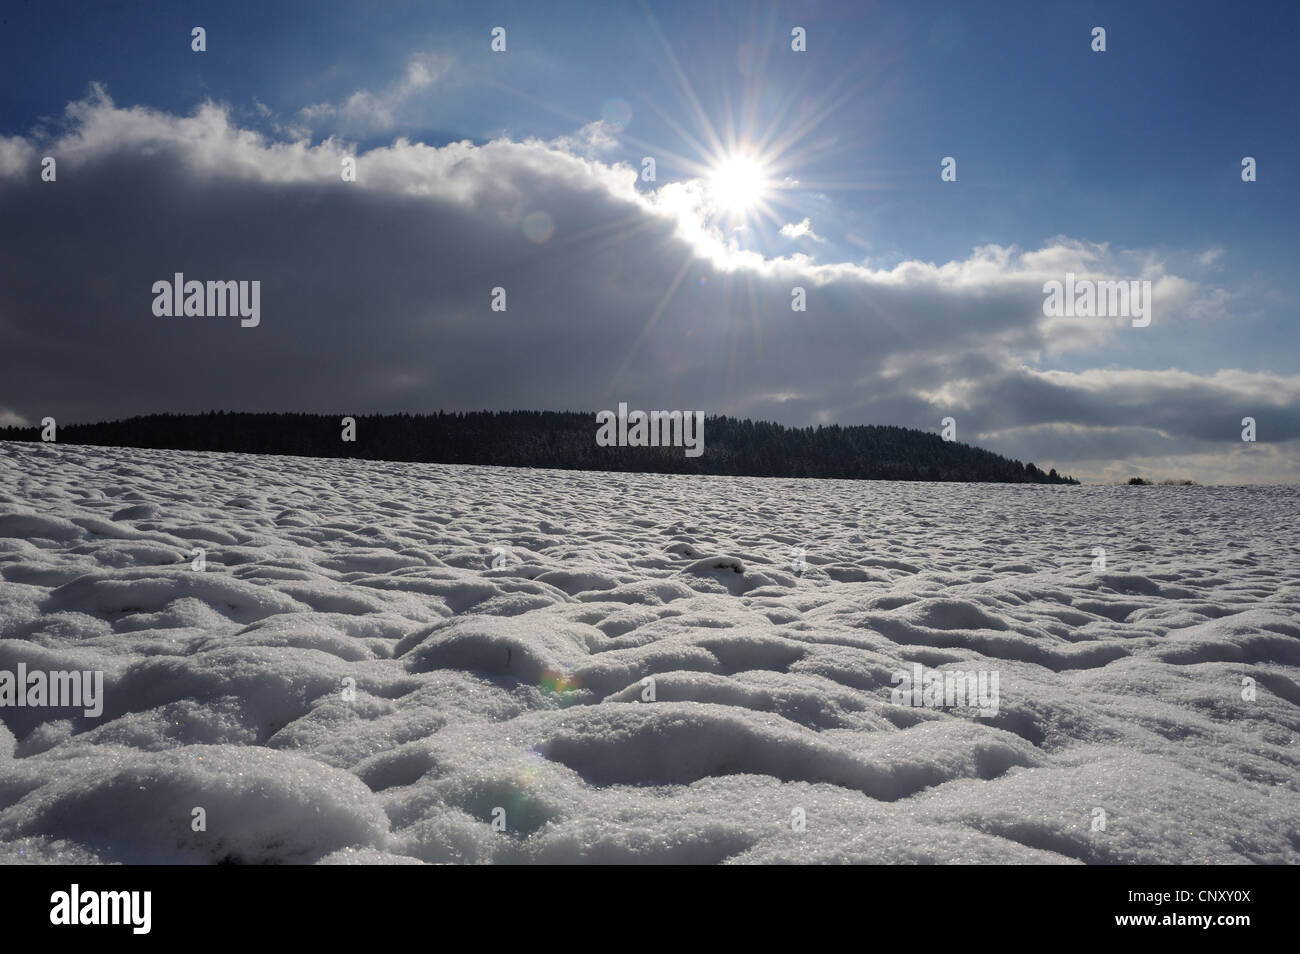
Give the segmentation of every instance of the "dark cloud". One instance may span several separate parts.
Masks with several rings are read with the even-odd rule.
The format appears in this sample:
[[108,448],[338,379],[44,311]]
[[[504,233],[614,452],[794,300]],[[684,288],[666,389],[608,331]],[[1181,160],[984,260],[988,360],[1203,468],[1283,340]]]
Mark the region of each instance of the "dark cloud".
[[[1209,378],[1170,372],[1102,371],[1051,374],[1033,369],[1045,352],[1087,348],[1125,331],[1123,323],[1050,321],[1042,316],[1042,276],[1114,266],[1095,249],[1064,241],[1031,253],[995,248],[977,250],[968,261],[938,266],[910,261],[888,271],[738,253],[712,232],[690,182],[637,194],[634,171],[585,157],[598,134],[555,143],[452,144],[438,149],[402,142],[360,155],[356,184],[338,176],[346,144],[274,143],[232,126],[226,112],[208,105],[189,118],[116,108],[99,92],[71,109],[68,126],[54,141],[0,140],[0,381],[0,415],[80,421],[159,411],[299,410],[347,413],[519,407],[598,410],[626,400],[631,407],[692,409],[805,423],[888,423],[935,428],[944,414],[958,417],[960,437],[1057,467],[1132,452],[1131,434],[1159,435],[1162,454],[1223,455],[1241,416],[1253,412],[1274,442],[1297,438],[1296,379],[1236,372]],[[152,285],[180,271],[189,279],[261,281],[261,323],[243,329],[235,318],[154,317]],[[1267,457],[1270,480],[1298,472],[1295,452]],[[46,153],[59,159],[57,183],[39,181],[39,158]],[[523,227],[533,211],[550,218],[551,234]],[[791,311],[791,288],[806,288],[808,311]],[[496,286],[507,289],[507,312],[489,307]]]

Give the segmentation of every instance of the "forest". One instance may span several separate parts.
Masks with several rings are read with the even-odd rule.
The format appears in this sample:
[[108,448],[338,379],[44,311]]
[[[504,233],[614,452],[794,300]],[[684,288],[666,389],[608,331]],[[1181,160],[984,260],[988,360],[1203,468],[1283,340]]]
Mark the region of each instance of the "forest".
[[[346,428],[343,415],[217,411],[194,414],[155,414],[92,424],[57,426],[56,441],[71,444],[322,457],[598,471],[891,480],[1073,484],[1079,481],[963,443],[943,440],[939,435],[909,428],[876,425],[796,427],[724,416],[705,417],[703,455],[686,457],[680,448],[597,446],[595,414],[566,411],[487,411],[355,416],[353,428]],[[0,427],[0,440],[41,441],[41,427]]]

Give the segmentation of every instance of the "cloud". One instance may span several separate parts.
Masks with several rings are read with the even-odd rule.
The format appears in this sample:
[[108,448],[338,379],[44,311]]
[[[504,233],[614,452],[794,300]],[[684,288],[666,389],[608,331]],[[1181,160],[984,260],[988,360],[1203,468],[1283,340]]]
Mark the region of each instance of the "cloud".
[[403,109],[414,98],[430,89],[438,80],[448,74],[455,62],[449,57],[427,52],[418,52],[411,55],[401,76],[378,92],[363,89],[355,91],[338,104],[321,103],[305,107],[299,111],[299,119],[311,129],[327,124],[335,132],[346,135],[363,135],[387,132],[397,127]]
[[782,236],[792,239],[807,238],[817,242],[824,242],[823,238],[813,231],[809,217],[805,217],[802,221],[796,224],[788,223],[782,226],[779,231]]
[[[940,417],[956,416],[959,438],[1085,476],[1102,476],[1115,459],[1188,457],[1192,479],[1298,479],[1297,378],[1224,369],[1214,374],[1087,367],[1090,356],[1144,336],[1186,334],[1181,322],[1215,291],[1171,273],[1152,255],[1059,236],[1036,250],[988,245],[950,263],[903,261],[889,268],[759,255],[711,216],[704,184],[690,179],[639,191],[636,168],[594,158],[607,131],[596,124],[565,140],[428,145],[403,139],[362,153],[344,140],[272,139],[234,124],[229,110],[208,102],[188,116],[117,106],[97,87],[51,136],[0,140],[0,408],[29,420],[83,421],[165,410],[302,410],[338,413],[493,408],[681,408],[806,423],[890,423],[937,430]],[[1100,278],[1153,278],[1157,314],[1150,328],[1133,329],[1127,320],[1046,318],[1041,285],[1068,272]],[[152,284],[179,272],[191,279],[261,281],[261,324],[255,329],[221,318],[155,318]],[[1243,465],[1237,420],[1252,412],[1268,445]],[[59,159],[58,182],[40,183],[37,164],[46,153]],[[343,158],[356,157],[357,182],[341,181]],[[807,311],[790,310],[795,286],[806,289]],[[506,289],[507,311],[492,311],[493,288]],[[1053,369],[1052,356],[1066,356],[1074,372]]]
[[555,150],[589,158],[593,158],[610,152],[618,146],[618,127],[604,120],[597,120],[582,127],[575,135],[558,137],[550,141],[549,146]]
[[30,421],[18,414],[4,407],[0,407],[0,427],[17,426],[30,426]]

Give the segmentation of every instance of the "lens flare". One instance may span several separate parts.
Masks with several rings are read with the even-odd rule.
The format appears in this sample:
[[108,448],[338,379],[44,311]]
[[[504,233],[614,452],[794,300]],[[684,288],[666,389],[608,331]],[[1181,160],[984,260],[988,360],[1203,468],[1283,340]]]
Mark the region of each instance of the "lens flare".
[[577,692],[581,688],[579,679],[546,668],[541,675],[538,687],[544,692],[557,694],[561,707],[572,704],[577,701]]
[[631,121],[633,112],[629,104],[621,98],[614,98],[605,101],[602,108],[602,120],[617,132],[624,132]]
[[522,229],[526,237],[533,242],[539,244],[546,242],[552,235],[554,231],[554,223],[550,216],[544,211],[538,210],[529,213],[523,220]]

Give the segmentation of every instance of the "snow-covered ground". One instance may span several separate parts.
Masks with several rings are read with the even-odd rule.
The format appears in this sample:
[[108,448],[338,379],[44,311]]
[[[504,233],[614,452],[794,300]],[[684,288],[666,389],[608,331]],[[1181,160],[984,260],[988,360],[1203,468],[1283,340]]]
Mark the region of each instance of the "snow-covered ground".
[[[0,443],[0,671],[103,670],[103,709],[0,708],[0,861],[482,862],[1300,862],[1300,492],[1295,488],[1068,487],[840,482],[580,473]],[[893,677],[913,666],[997,674],[998,712],[894,704]],[[193,569],[192,549],[206,549],[206,570]]]

